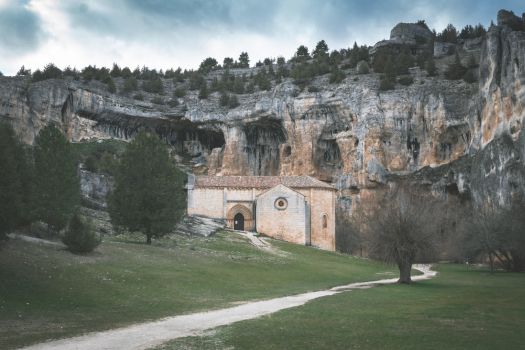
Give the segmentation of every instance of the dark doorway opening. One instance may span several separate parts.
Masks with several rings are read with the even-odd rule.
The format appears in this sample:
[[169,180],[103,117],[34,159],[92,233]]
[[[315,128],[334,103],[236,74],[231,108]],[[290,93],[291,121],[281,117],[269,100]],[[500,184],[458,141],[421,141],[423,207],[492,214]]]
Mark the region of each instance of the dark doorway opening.
[[244,217],[241,213],[237,213],[234,217],[234,230],[239,230],[243,231],[244,229]]

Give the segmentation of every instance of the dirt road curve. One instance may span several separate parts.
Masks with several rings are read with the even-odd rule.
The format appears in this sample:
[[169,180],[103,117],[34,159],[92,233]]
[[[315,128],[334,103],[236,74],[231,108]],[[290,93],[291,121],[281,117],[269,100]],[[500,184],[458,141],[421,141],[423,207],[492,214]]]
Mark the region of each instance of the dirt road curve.
[[[147,349],[161,344],[170,340],[182,337],[197,335],[207,330],[236,322],[255,318],[285,309],[302,305],[311,300],[336,294],[354,289],[368,288],[379,285],[396,283],[397,278],[365,282],[360,282],[315,292],[311,292],[290,296],[255,302],[249,302],[238,306],[211,311],[171,317],[152,322],[138,324],[123,328],[88,334],[82,336],[43,343],[23,348],[25,350],[121,350],[132,350]],[[435,276],[436,272],[432,271],[428,265],[413,266],[424,274],[412,277],[414,281],[428,279]]]

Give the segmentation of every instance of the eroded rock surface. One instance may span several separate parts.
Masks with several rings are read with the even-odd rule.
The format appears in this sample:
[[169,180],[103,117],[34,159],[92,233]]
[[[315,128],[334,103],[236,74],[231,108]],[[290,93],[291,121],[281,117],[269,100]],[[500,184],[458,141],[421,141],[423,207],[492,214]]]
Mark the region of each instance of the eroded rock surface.
[[[337,185],[340,208],[349,208],[353,201],[399,177],[410,177],[418,181],[430,181],[436,190],[463,195],[475,200],[507,201],[513,193],[525,192],[524,176],[525,146],[523,131],[525,96],[525,32],[517,30],[523,19],[500,12],[498,25],[490,28],[484,40],[466,40],[455,47],[464,61],[471,54],[479,64],[479,82],[471,84],[461,81],[449,81],[442,78],[443,69],[452,58],[444,53],[437,55],[436,62],[441,72],[440,77],[429,77],[417,67],[410,70],[415,83],[407,87],[398,85],[394,91],[379,92],[379,74],[357,75],[354,70],[347,70],[348,75],[340,85],[329,84],[327,76],[318,77],[312,84],[320,88],[318,93],[301,92],[289,79],[273,87],[271,91],[239,95],[240,106],[230,110],[220,106],[218,93],[211,94],[207,100],[199,100],[195,91],[180,99],[181,105],[173,108],[106,92],[104,87],[72,80],[50,80],[34,83],[23,77],[0,77],[0,119],[9,120],[26,143],[32,143],[39,130],[50,121],[59,124],[73,141],[91,138],[132,138],[141,127],[155,132],[168,142],[181,157],[192,165],[195,173],[217,175],[310,175]],[[394,27],[392,37],[405,39],[414,33],[414,26],[403,25]],[[174,89],[173,82],[164,80],[166,95],[171,95]]]

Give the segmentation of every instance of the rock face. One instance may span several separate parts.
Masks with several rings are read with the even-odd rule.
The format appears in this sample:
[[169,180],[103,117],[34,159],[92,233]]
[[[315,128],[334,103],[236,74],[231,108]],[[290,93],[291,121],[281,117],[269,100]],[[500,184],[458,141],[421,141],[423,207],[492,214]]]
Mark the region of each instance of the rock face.
[[[289,79],[275,86],[271,91],[239,95],[240,106],[230,110],[220,107],[218,93],[211,94],[207,100],[199,100],[195,91],[180,100],[183,106],[172,108],[108,93],[102,87],[71,80],[50,80],[34,83],[23,77],[0,77],[0,119],[9,120],[26,143],[32,143],[36,134],[48,122],[58,123],[72,140],[115,137],[128,140],[142,127],[155,132],[173,146],[174,150],[190,163],[196,172],[214,175],[309,175],[334,184],[338,189],[339,207],[349,209],[353,200],[365,200],[370,192],[400,177],[431,183],[435,190],[466,196],[478,202],[489,201],[506,202],[514,193],[525,192],[524,176],[525,144],[523,133],[525,98],[525,32],[516,30],[523,19],[500,11],[497,26],[491,27],[483,41],[470,41],[457,48],[464,61],[471,54],[479,61],[479,82],[471,84],[461,81],[449,81],[439,77],[429,77],[417,68],[410,69],[415,84],[407,87],[399,85],[393,91],[379,92],[379,74],[357,75],[354,70],[347,70],[348,75],[340,85],[329,84],[327,75],[319,77],[312,83],[319,88],[319,93],[301,92]],[[399,41],[420,33],[413,25],[401,24],[392,29],[392,37]],[[450,56],[435,61],[442,72]],[[171,82],[165,81],[165,89],[170,95],[174,88]]]

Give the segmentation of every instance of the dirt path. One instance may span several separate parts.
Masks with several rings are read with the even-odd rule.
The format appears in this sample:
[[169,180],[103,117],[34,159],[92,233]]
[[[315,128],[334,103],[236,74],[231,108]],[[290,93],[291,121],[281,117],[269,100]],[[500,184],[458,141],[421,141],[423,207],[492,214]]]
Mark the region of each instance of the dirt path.
[[[366,282],[354,283],[325,290],[255,302],[250,302],[234,307],[205,312],[170,317],[157,321],[138,324],[123,328],[95,333],[90,333],[82,336],[43,343],[23,348],[25,350],[114,350],[118,349],[133,350],[146,349],[154,347],[173,339],[189,336],[198,335],[207,330],[236,322],[255,318],[282,310],[302,305],[311,300],[340,293],[354,289],[368,288],[379,285],[396,283],[396,278]],[[418,265],[413,268],[420,270],[424,274],[412,277],[414,281],[429,279],[435,276],[436,272],[431,270],[429,265]]]

